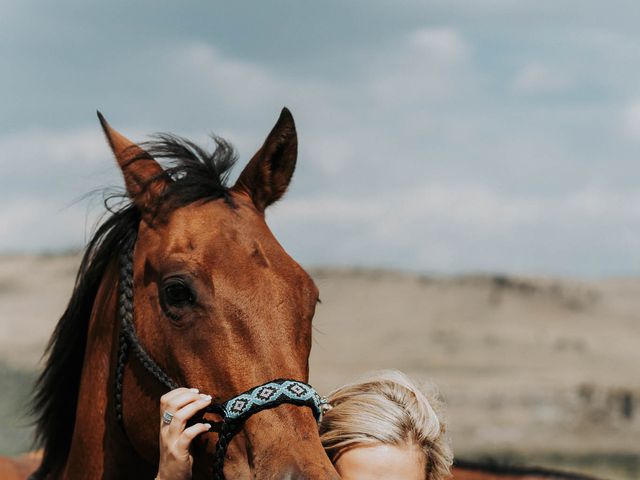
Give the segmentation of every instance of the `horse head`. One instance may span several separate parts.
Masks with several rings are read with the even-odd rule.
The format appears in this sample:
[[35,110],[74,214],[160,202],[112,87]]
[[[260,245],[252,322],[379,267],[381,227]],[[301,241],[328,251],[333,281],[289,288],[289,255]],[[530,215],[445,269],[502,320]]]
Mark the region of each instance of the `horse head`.
[[[218,138],[216,151],[210,155],[189,141],[166,134],[157,141],[138,146],[116,131],[99,114],[103,129],[123,174],[130,203],[119,215],[127,218],[136,238],[132,258],[132,309],[136,338],[158,367],[180,386],[196,387],[220,402],[273,379],[286,378],[307,382],[313,318],[319,291],[306,271],[288,255],[265,223],[265,210],[284,195],[296,166],[297,139],[293,116],[284,108],[275,126],[231,187],[225,182],[235,158],[232,147]],[[116,291],[113,287],[118,263],[105,261],[102,277],[93,290],[94,299],[79,378],[77,406],[65,466],[56,468],[74,479],[93,469],[87,459],[94,436],[103,446],[100,462],[106,477],[125,478],[135,470],[144,476],[158,465],[159,398],[166,390],[139,361],[130,358],[121,372],[120,386],[103,388],[102,383],[112,384],[119,363]],[[310,408],[285,404],[249,416],[230,444],[224,464],[226,478],[331,478],[338,477],[321,447],[316,420]],[[40,435],[44,438],[45,462],[55,466],[57,460],[47,453],[47,444],[54,448],[53,420],[46,418],[56,401],[43,396],[57,378],[64,383],[60,366],[49,365],[40,382]],[[214,430],[198,438],[194,447],[194,478],[210,476],[212,458],[218,435]],[[96,257],[115,254],[104,250],[122,249],[126,230],[115,221],[103,239],[83,265],[96,261]],[[56,355],[56,343],[64,343],[64,316],[52,343],[49,364]],[[165,169],[157,160],[170,157],[177,163]],[[85,432],[91,422],[102,422],[93,434]],[[96,373],[100,366],[109,369],[100,382]],[[114,421],[114,406],[119,403],[120,422]]]

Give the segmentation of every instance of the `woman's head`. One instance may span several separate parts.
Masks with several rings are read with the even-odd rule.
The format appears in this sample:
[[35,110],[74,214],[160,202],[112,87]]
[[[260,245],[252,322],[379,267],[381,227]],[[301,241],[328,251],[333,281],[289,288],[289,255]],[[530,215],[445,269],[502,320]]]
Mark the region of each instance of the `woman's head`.
[[427,480],[438,480],[447,476],[452,460],[452,452],[444,436],[444,426],[433,408],[434,399],[430,399],[405,375],[397,371],[385,371],[372,374],[360,381],[340,387],[327,397],[332,408],[325,414],[320,427],[321,439],[327,453],[338,469],[353,465],[360,469],[371,467],[372,472],[378,468],[373,463],[379,461],[383,465],[414,466],[411,472],[396,472],[396,478],[405,478],[410,475],[415,478],[423,478]]

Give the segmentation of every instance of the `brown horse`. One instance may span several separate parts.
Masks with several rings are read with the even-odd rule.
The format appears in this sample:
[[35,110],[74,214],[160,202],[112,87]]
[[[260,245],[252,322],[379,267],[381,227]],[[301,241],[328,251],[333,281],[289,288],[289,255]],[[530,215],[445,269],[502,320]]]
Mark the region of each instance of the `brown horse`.
[[[597,480],[595,477],[556,470],[540,468],[531,468],[510,466],[498,466],[494,464],[456,460],[452,469],[450,480]],[[7,459],[0,459],[0,478],[6,479],[17,478],[23,478],[38,465],[41,457],[37,454],[30,454],[16,461],[11,461]]]
[[[133,358],[124,367],[121,391],[116,391],[120,327],[117,310],[118,256],[131,230],[138,231],[133,266],[135,328],[141,343],[161,368],[182,385],[196,387],[221,401],[254,386],[282,376],[307,381],[312,319],[319,292],[311,279],[277,242],[264,221],[264,210],[284,194],[294,171],[297,153],[297,139],[293,119],[286,108],[271,133],[231,188],[225,183],[234,159],[233,150],[220,138],[212,155],[185,140],[165,134],[142,149],[115,131],[101,118],[104,131],[123,172],[130,200],[101,225],[85,251],[72,297],[52,336],[47,364],[39,380],[34,404],[41,452],[16,459],[0,459],[0,479],[24,478],[40,465],[32,478],[154,478],[158,463],[159,400],[164,386]],[[309,409],[286,405],[251,416],[230,445],[225,464],[226,478],[291,479],[329,479],[338,478],[321,446],[314,417]],[[461,462],[452,469],[454,480],[585,478],[551,471],[494,468]],[[212,451],[218,437],[214,431],[200,439],[194,449],[194,478],[207,478],[211,473]],[[164,170],[155,158],[172,158],[176,164]],[[116,395],[121,395],[122,421],[118,422]]]
[[[135,358],[130,358],[121,376],[121,389],[116,388],[120,328],[118,311],[118,257],[130,232],[137,232],[133,261],[133,315],[137,337],[156,364],[180,385],[198,388],[221,402],[255,386],[280,377],[307,381],[313,317],[319,292],[309,275],[286,253],[265,223],[265,209],[284,195],[295,169],[297,154],[297,138],[293,117],[284,108],[275,126],[233,186],[227,186],[227,177],[236,157],[231,146],[216,137],[216,151],[210,154],[187,140],[164,134],[139,147],[111,128],[99,113],[103,129],[122,171],[130,200],[112,213],[88,244],[70,302],[50,341],[48,361],[38,383],[35,399],[37,437],[43,449],[42,461],[33,478],[95,479],[100,478],[154,478],[158,467],[159,398],[167,389]],[[321,445],[316,421],[311,409],[293,405],[282,405],[250,416],[229,446],[224,464],[226,478],[291,479],[338,478]],[[199,438],[194,446],[194,478],[211,478],[213,448],[219,435],[212,431]],[[173,165],[165,169],[157,162],[161,158],[173,159]],[[12,463],[17,475],[25,476],[18,463]],[[115,406],[120,402],[122,417],[119,422]]]
[[483,463],[456,459],[453,467],[451,471],[452,476],[450,480],[598,480],[594,477],[582,474],[552,469],[532,467],[504,466],[488,462]]

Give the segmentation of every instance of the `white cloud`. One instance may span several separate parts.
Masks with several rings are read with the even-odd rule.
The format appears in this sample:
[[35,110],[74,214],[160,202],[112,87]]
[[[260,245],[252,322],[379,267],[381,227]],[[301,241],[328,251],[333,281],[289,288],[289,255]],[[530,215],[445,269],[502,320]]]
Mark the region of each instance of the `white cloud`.
[[3,164],[3,174],[0,183],[3,200],[0,204],[0,251],[23,251],[56,250],[82,246],[86,238],[85,234],[97,219],[96,208],[100,202],[78,201],[84,196],[100,188],[121,185],[120,175],[97,121],[94,128],[83,128],[64,131],[28,130],[0,137],[0,150],[8,161]]
[[486,187],[475,185],[453,185],[427,184],[420,188],[403,191],[387,191],[382,194],[367,198],[352,198],[345,196],[332,194],[300,199],[289,199],[277,208],[278,221],[313,220],[328,222],[345,222],[368,223],[384,214],[386,224],[391,226],[390,230],[411,232],[402,227],[413,224],[416,220],[445,222],[452,225],[456,224],[477,230],[489,230],[513,228],[519,224],[537,221],[547,206],[545,202],[534,198],[502,196]]
[[32,226],[32,219],[37,216],[42,209],[42,205],[31,201],[26,201],[13,202],[0,209],[0,229],[3,233],[2,237],[3,247],[14,248],[22,243],[21,233],[28,229],[27,227]]
[[430,60],[436,60],[447,63],[456,63],[467,59],[470,52],[470,47],[459,32],[455,29],[450,27],[439,27],[437,28],[424,28],[414,31],[410,36],[410,43],[419,51],[427,55]]
[[458,30],[450,27],[422,28],[411,33],[403,42],[388,50],[379,53],[371,64],[371,69],[361,81],[364,86],[370,93],[373,102],[382,103],[391,110],[401,108],[404,113],[410,113],[420,106],[424,107],[430,103],[445,101],[473,86],[475,77],[470,64],[471,48]]
[[199,93],[215,99],[218,106],[222,104],[231,111],[254,112],[262,110],[275,110],[285,105],[304,105],[314,109],[316,113],[324,111],[342,95],[342,89],[337,85],[324,83],[310,78],[300,79],[283,72],[277,72],[265,65],[224,54],[215,45],[199,42],[176,47],[175,75],[179,78],[189,76],[189,82],[197,87]]
[[286,87],[282,80],[273,75],[267,70],[256,64],[232,58],[224,55],[211,45],[202,43],[187,45],[180,53],[178,61],[183,63],[178,68],[186,68],[186,75],[199,76],[209,83],[209,88],[219,97],[238,108],[262,105],[265,100],[280,96],[281,90]]
[[0,206],[0,251],[38,252],[43,251],[57,251],[71,247],[78,248],[84,245],[98,218],[98,214],[88,208],[86,204],[65,205],[61,202],[52,201],[48,198],[38,197],[17,198]]
[[329,176],[335,177],[344,171],[346,165],[355,161],[357,157],[356,147],[352,141],[342,136],[329,133],[323,136],[308,138],[301,147],[301,157],[311,159],[318,170]]
[[[301,154],[312,161],[318,172],[334,177],[344,172],[346,165],[364,161],[362,152],[369,150],[366,145],[377,132],[362,120],[388,120],[396,117],[399,111],[405,117],[408,128],[425,128],[434,124],[423,106],[431,101],[440,101],[471,84],[473,77],[469,64],[470,47],[459,31],[450,27],[420,29],[400,38],[395,46],[379,51],[360,68],[356,66],[350,74],[339,82],[306,78],[296,78],[256,62],[230,57],[219,50],[214,44],[194,43],[177,47],[175,70],[182,77],[187,76],[203,95],[214,96],[226,109],[246,112],[273,111],[285,104],[292,107],[297,118],[306,122],[306,134],[301,131]],[[263,138],[265,131],[236,127],[230,130],[241,139],[244,146]],[[373,117],[367,112],[375,112]]]
[[[547,271],[564,272],[565,266],[555,257],[572,245],[570,251],[590,248],[589,238],[601,238],[605,231],[612,251],[629,255],[640,246],[640,240],[629,233],[640,228],[640,192],[618,192],[600,189],[583,189],[558,196],[545,198],[535,195],[500,193],[482,185],[433,183],[407,191],[388,191],[376,196],[354,198],[343,195],[329,194],[300,199],[288,199],[270,213],[269,222],[284,235],[283,244],[316,245],[318,232],[326,232],[325,240],[331,243],[333,261],[344,259],[348,262],[373,265],[398,264],[405,268],[420,270],[460,271],[469,269],[540,272]],[[327,261],[325,251],[313,252],[304,251],[313,264]]]
[[516,93],[533,94],[546,94],[563,92],[573,87],[574,83],[570,76],[565,72],[560,71],[556,68],[551,67],[537,62],[533,62],[524,66],[517,73],[513,81],[512,87]]
[[247,109],[251,111],[276,104],[298,104],[314,110],[316,116],[326,111],[326,115],[345,114],[348,110],[348,102],[353,101],[355,91],[368,92],[378,102],[396,103],[401,96],[409,96],[423,100],[436,97],[444,91],[452,91],[455,86],[461,84],[457,79],[461,68],[466,68],[471,51],[470,46],[459,31],[452,27],[418,28],[394,46],[377,52],[362,70],[357,69],[341,82],[321,81],[314,79],[293,77],[281,71],[277,72],[259,63],[232,57],[223,53],[214,45],[206,43],[192,43],[177,49],[175,70],[182,77],[187,76],[190,83],[197,84],[233,109]]
[[623,129],[626,134],[631,138],[635,140],[640,140],[640,100],[636,100],[627,105],[628,106],[624,109],[623,116]]
[[88,164],[98,164],[108,158],[109,152],[107,144],[96,119],[96,124],[94,128],[87,128],[57,131],[39,129],[22,131],[0,137],[0,150],[5,158],[10,159],[3,167],[5,172],[10,168],[37,174],[37,169],[43,167],[47,169],[72,168]]
[[[634,167],[621,159],[627,152],[605,147],[611,140],[600,127],[613,119],[632,138],[640,139],[640,101],[630,103],[624,113],[611,107],[610,98],[637,98],[631,58],[636,33],[626,34],[626,48],[612,48],[617,38],[594,40],[604,29],[599,26],[592,33],[577,29],[539,30],[531,25],[532,14],[542,23],[556,10],[555,4],[520,6],[506,0],[485,0],[473,5],[441,1],[438,17],[444,26],[407,29],[418,18],[379,33],[371,30],[371,46],[361,38],[335,48],[324,44],[311,53],[312,40],[288,50],[277,66],[262,60],[275,44],[262,49],[249,43],[237,48],[222,36],[177,32],[171,43],[149,42],[153,46],[122,51],[122,64],[148,73],[148,88],[114,77],[95,86],[74,100],[77,107],[105,90],[107,100],[130,107],[126,125],[114,120],[114,126],[136,140],[135,133],[169,129],[182,133],[212,128],[239,146],[245,159],[258,147],[282,104],[292,107],[300,132],[300,162],[289,197],[268,213],[283,232],[285,243],[300,241],[301,261],[387,262],[389,266],[453,269],[488,267],[502,269],[546,267],[578,271],[584,259],[594,259],[591,271],[605,272],[611,259],[626,264],[635,259],[628,233],[638,226],[639,197],[627,192],[618,192],[620,173]],[[0,137],[0,150],[6,159],[0,184],[0,249],[75,244],[84,230],[85,205],[64,208],[89,189],[122,182],[96,122],[86,128],[26,131]],[[554,94],[553,103],[515,102],[504,93],[529,95]],[[523,52],[540,61],[525,64],[512,78],[503,74],[522,62]],[[590,84],[568,102],[564,96],[578,81]],[[491,31],[478,30],[478,17],[492,25]],[[567,248],[567,256],[555,257],[553,249]],[[595,254],[579,252],[575,245],[593,248]],[[606,243],[615,254],[607,255],[601,244]],[[558,51],[548,52],[550,43],[558,44]],[[228,52],[249,51],[246,57]]]

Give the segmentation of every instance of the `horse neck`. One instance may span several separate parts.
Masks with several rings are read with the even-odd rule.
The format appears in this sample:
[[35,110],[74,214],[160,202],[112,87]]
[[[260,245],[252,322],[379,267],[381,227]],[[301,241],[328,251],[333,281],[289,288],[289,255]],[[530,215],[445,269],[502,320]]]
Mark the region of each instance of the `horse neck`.
[[[79,391],[74,430],[70,450],[64,472],[64,478],[125,478],[134,473],[141,474],[139,470],[144,465],[144,461],[129,458],[136,455],[116,420],[114,402],[113,381],[117,341],[119,331],[117,309],[118,262],[114,262],[106,271],[96,296],[90,319]],[[123,474],[125,464],[136,465],[128,474]],[[143,476],[153,477],[155,471]]]

